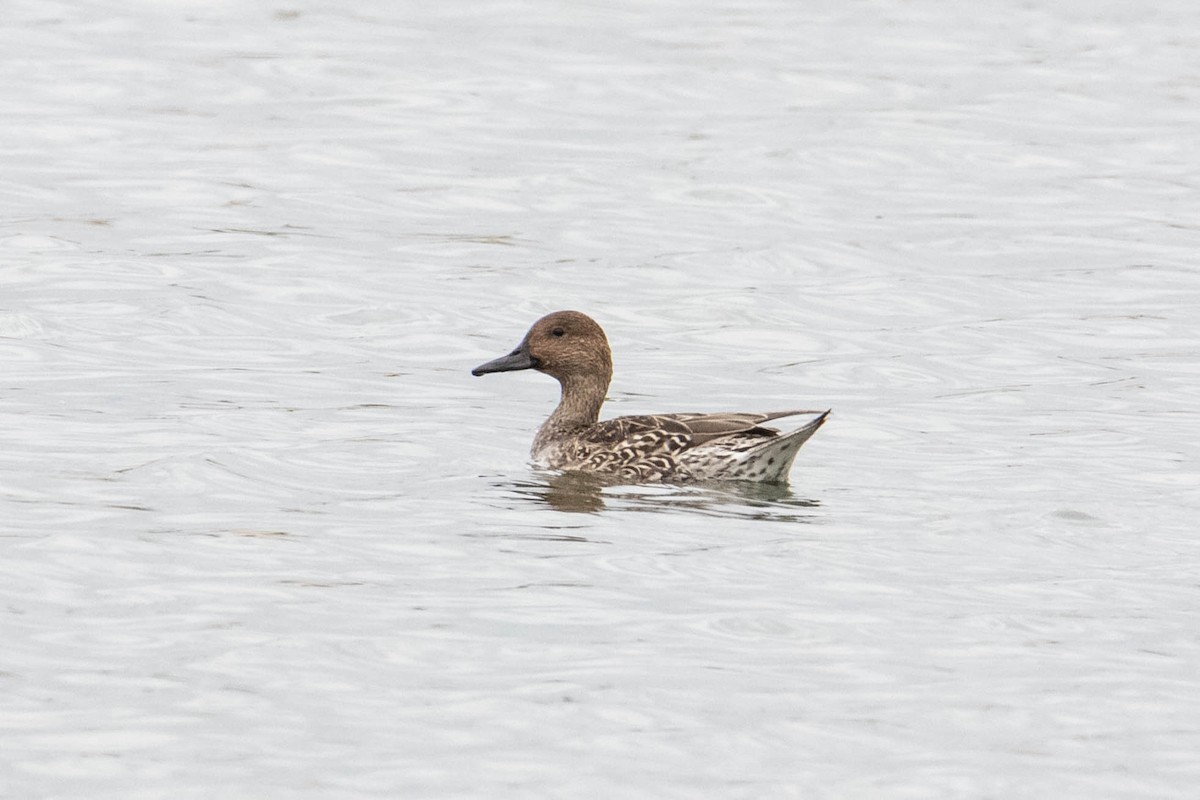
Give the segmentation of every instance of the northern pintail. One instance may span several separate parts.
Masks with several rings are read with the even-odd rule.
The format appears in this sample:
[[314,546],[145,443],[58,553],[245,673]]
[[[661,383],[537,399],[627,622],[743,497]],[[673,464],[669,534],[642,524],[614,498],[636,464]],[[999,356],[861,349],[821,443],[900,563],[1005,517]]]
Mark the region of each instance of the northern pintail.
[[[599,413],[612,378],[611,351],[603,329],[591,317],[576,311],[557,311],[537,320],[513,352],[472,369],[472,375],[529,369],[545,373],[560,381],[561,402],[537,432],[530,456],[542,466],[602,474],[637,482],[680,482],[714,480],[785,482],[798,450],[825,421],[830,412],[796,410],[764,413],[683,413],[628,416],[599,421]],[[818,416],[797,430],[781,434],[778,430],[761,426],[764,422],[807,412]]]

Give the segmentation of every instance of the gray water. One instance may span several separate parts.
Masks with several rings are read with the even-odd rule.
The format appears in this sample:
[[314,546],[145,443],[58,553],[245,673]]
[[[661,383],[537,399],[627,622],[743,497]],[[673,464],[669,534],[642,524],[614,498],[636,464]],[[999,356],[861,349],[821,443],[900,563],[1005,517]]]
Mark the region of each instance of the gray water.
[[[3,798],[775,798],[1193,798],[1200,783],[1200,267],[1200,7],[1191,2],[671,2],[288,3],[11,0],[0,24],[0,790]],[[511,349],[535,317],[560,307],[585,310],[607,327],[617,364],[606,413],[833,408],[833,417],[802,451],[788,488],[605,487],[531,468],[527,446],[557,397],[554,382],[534,372],[471,378],[469,368]]]

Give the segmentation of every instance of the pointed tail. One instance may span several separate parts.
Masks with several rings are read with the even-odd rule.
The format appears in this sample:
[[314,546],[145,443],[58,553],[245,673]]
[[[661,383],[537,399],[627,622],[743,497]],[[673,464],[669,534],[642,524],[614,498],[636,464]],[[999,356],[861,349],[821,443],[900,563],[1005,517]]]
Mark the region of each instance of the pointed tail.
[[758,467],[764,469],[763,477],[756,479],[767,482],[785,482],[800,448],[825,422],[832,410],[826,410],[817,417],[800,428],[771,439],[759,447],[755,447],[753,458]]

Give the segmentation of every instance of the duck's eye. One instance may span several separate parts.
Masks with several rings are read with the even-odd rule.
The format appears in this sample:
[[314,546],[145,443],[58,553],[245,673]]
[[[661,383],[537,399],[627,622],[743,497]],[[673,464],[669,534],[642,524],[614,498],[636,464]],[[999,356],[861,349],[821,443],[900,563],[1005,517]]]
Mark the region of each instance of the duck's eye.
[[565,335],[565,330],[560,327],[555,327],[551,332],[553,336],[557,337],[561,337]]

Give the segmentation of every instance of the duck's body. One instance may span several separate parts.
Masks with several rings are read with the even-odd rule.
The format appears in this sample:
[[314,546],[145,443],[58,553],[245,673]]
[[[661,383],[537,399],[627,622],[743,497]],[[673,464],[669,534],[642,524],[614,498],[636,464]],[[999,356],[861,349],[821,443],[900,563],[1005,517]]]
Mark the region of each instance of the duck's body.
[[825,421],[826,411],[798,430],[782,435],[776,429],[760,427],[762,422],[805,412],[786,411],[764,414],[707,414],[689,413],[622,417],[598,422],[577,431],[540,430],[531,453],[535,461],[551,468],[602,473],[640,482],[663,481],[745,480],[767,482],[784,482],[800,447]]
[[[562,398],[558,407],[537,433],[530,453],[535,461],[550,468],[585,471],[637,482],[728,480],[785,482],[799,448],[824,422],[829,412],[786,411],[770,413],[687,413],[620,417],[599,422],[599,414],[612,376],[611,353],[603,329],[588,316],[574,311],[559,311],[538,320],[514,352],[473,369],[475,375],[532,368],[554,376],[562,385]],[[819,415],[797,430],[782,435],[777,429],[762,427],[763,422],[806,412]]]

